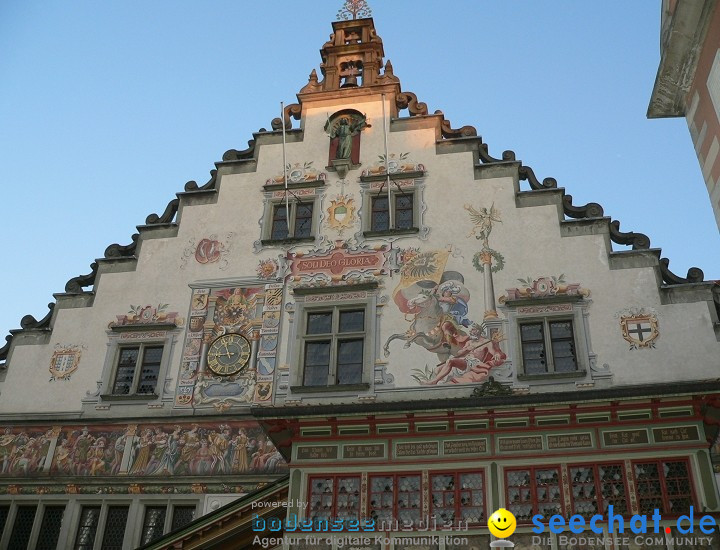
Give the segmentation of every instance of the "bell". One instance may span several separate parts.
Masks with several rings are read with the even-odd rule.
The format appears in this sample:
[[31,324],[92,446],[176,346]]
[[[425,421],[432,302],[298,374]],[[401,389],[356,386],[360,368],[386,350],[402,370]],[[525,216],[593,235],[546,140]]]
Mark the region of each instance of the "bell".
[[347,76],[346,76],[342,85],[341,88],[352,87],[358,87],[357,78],[355,75],[349,75]]

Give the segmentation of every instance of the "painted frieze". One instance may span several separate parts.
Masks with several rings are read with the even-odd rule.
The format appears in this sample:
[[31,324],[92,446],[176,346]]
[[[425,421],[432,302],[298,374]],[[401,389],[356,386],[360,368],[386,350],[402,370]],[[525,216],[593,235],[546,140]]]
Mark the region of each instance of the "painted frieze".
[[168,304],[161,303],[156,306],[148,305],[131,305],[128,313],[121,315],[117,315],[115,321],[109,323],[108,328],[112,328],[141,325],[162,324],[173,324],[179,327],[184,326],[184,319],[179,316],[178,312],[170,312],[166,311]]
[[400,153],[389,153],[387,162],[384,154],[378,155],[376,162],[362,172],[362,176],[366,177],[386,174],[386,169],[388,174],[416,173],[425,171],[425,165],[414,162],[410,157],[410,152],[404,152]]
[[51,447],[57,436],[57,429],[50,427],[27,426],[23,427],[2,427],[3,433],[0,437],[0,476],[7,477],[31,476],[46,470],[50,463],[51,457]]
[[[306,183],[318,181],[324,181],[328,177],[326,173],[319,171],[313,166],[313,161],[304,161],[306,162],[288,163],[286,167],[288,182],[292,184]],[[286,174],[282,173],[266,180],[265,186],[274,185],[284,185],[285,175]]]
[[126,433],[122,426],[103,426],[89,425],[68,428],[64,429],[59,433],[50,471],[52,475],[85,476],[116,475],[120,470],[125,449]]
[[229,421],[223,423],[215,422],[183,423],[173,424],[87,425],[44,427],[6,427],[0,439],[0,477],[31,477],[49,473],[56,479],[64,477],[85,478],[120,476],[131,477],[188,476],[255,474],[275,474],[284,472],[287,467],[279,452],[267,438],[258,424],[250,421]]
[[540,299],[552,297],[577,296],[587,298],[591,295],[590,290],[581,287],[581,283],[567,283],[564,274],[556,276],[542,276],[535,279],[530,277],[516,279],[521,283],[520,287],[506,289],[506,295],[501,296],[498,301],[502,304],[512,300],[533,299]]

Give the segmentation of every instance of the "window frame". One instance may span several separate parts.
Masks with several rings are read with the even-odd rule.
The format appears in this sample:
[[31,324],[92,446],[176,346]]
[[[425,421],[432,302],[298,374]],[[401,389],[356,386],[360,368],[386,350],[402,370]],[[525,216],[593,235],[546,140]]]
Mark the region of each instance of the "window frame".
[[[510,486],[508,482],[509,474],[513,472],[525,471],[529,471],[529,482],[527,486],[530,492],[531,498],[529,502],[532,508],[530,515],[525,520],[516,513],[517,524],[522,525],[531,524],[533,515],[539,514],[539,504],[553,504],[555,501],[541,502],[538,497],[538,489],[540,486],[536,484],[536,477],[535,472],[538,470],[549,470],[553,469],[557,470],[558,478],[557,484],[560,510],[554,513],[566,514],[567,505],[563,489],[562,476],[562,467],[560,463],[551,464],[515,466],[504,468],[502,476],[504,492],[505,507],[509,510],[516,502],[510,502],[509,491],[512,488],[520,488],[525,486],[514,485]],[[520,505],[528,501],[520,501]],[[518,496],[522,494],[519,490]]]
[[[351,285],[333,288],[309,289],[295,288],[294,293],[296,299],[292,325],[294,333],[290,336],[291,346],[291,364],[296,365],[288,374],[289,395],[326,392],[365,392],[371,389],[375,379],[382,375],[374,371],[383,368],[375,365],[379,337],[377,333],[378,325],[377,284],[369,285]],[[365,310],[365,323],[361,382],[357,384],[344,384],[304,386],[304,353],[308,314],[328,310],[337,307],[343,310]],[[317,294],[325,294],[314,299]],[[353,295],[348,299],[347,294]]]
[[[432,470],[428,472],[428,478],[429,514],[431,518],[434,516],[435,505],[434,500],[434,493],[437,492],[433,487],[433,480],[434,476],[452,476],[454,485],[454,500],[453,507],[455,516],[453,520],[453,524],[466,521],[462,519],[462,507],[460,495],[462,491],[472,491],[478,489],[462,489],[460,480],[462,475],[471,475],[476,474],[481,477],[482,489],[480,489],[482,496],[482,518],[476,523],[467,523],[472,528],[483,525],[487,522],[488,514],[486,493],[488,489],[486,470],[482,468],[475,470]],[[449,491],[442,490],[444,493]]]
[[[288,243],[315,242],[318,235],[321,215],[321,205],[320,201],[325,183],[323,179],[312,182],[304,182],[300,184],[288,184],[287,192],[284,185],[265,185],[265,194],[263,215],[259,223],[261,227],[260,239],[254,243],[255,250],[259,251],[265,246],[281,246]],[[283,208],[286,202],[286,192],[289,197],[288,202],[290,209],[290,218],[287,223],[288,227],[288,235],[284,238],[273,238],[273,225],[276,208]],[[308,236],[295,236],[297,207],[301,203],[312,203],[312,211],[310,232]]]
[[[631,492],[627,480],[627,474],[624,460],[609,460],[596,463],[567,463],[568,482],[570,490],[570,500],[567,504],[568,508],[568,514],[575,515],[580,515],[588,519],[596,514],[606,514],[606,512],[600,509],[602,495],[603,485],[599,475],[599,468],[613,466],[619,466],[621,473],[620,483],[622,483],[625,492],[624,496],[619,494],[617,498],[625,497],[627,503],[625,512],[621,513],[624,517],[630,517],[633,515],[629,504]],[[575,510],[575,503],[576,499],[574,489],[576,485],[573,478],[572,471],[575,468],[587,468],[591,470],[593,474],[593,486],[595,490],[595,494],[594,498],[598,505],[598,509],[590,515],[586,516]],[[586,501],[590,499],[582,499]]]
[[[156,402],[164,398],[171,399],[170,395],[165,395],[165,388],[176,345],[183,328],[172,324],[152,324],[114,327],[107,331],[108,336],[107,351],[101,377],[98,381],[98,389],[94,392],[88,391],[86,397],[82,399],[83,407],[94,407],[104,403],[125,403],[129,404],[137,402],[146,403]],[[121,349],[141,345],[146,347],[163,346],[163,351],[158,372],[158,379],[154,393],[140,394],[135,393],[127,394],[112,394],[114,386]],[[135,376],[139,376],[137,367]]]
[[[337,304],[329,306],[305,309],[303,319],[303,332],[301,336],[301,361],[299,365],[302,372],[302,384],[303,388],[314,387],[332,387],[351,386],[363,382],[363,375],[367,349],[367,309],[365,305],[359,306],[351,304]],[[362,363],[361,382],[342,384],[337,382],[339,363],[339,345],[341,341],[350,341],[362,339],[363,356]],[[306,374],[306,347],[309,342],[324,342],[330,340],[329,361],[327,379],[327,383],[315,385],[306,384],[305,378]],[[340,319],[343,313],[363,311],[363,331],[340,332]],[[331,333],[324,333],[308,334],[308,319],[311,315],[331,313]]]
[[[426,173],[423,168],[415,172],[394,172],[389,175],[390,182],[387,181],[388,176],[384,174],[366,175],[360,177],[360,190],[362,202],[362,206],[360,210],[361,226],[354,236],[359,242],[378,237],[384,237],[393,240],[404,238],[418,238],[422,240],[427,239],[430,229],[424,222],[426,206],[424,202],[425,181]],[[388,196],[388,184],[391,198],[397,195],[412,195],[412,227],[408,229],[393,229],[378,231],[372,231],[372,199],[379,196]],[[391,202],[395,204],[394,197]]]
[[[200,505],[202,501],[178,500],[172,500],[166,498],[162,499],[143,499],[138,502],[139,506],[135,518],[137,524],[137,528],[134,534],[134,547],[140,547],[142,543],[144,533],[145,519],[148,508],[156,508],[165,507],[165,515],[161,537],[170,532],[172,522],[176,507],[195,506],[195,515],[193,520],[201,517],[202,511]],[[131,523],[129,518],[128,523]]]
[[357,507],[357,515],[356,519],[360,520],[362,512],[361,504],[363,496],[362,493],[362,477],[360,473],[347,473],[343,474],[313,475],[308,476],[307,493],[307,497],[305,509],[305,517],[309,519],[313,518],[312,502],[313,492],[313,485],[317,480],[333,479],[332,503],[328,518],[317,519],[321,521],[331,520],[338,517],[337,513],[338,499],[340,493],[338,491],[338,480],[343,479],[350,479],[357,480],[358,490],[356,495],[358,500]]
[[[579,359],[577,333],[574,316],[559,316],[525,317],[518,320],[519,359],[522,371],[524,377],[532,378],[546,376],[573,376],[582,371]],[[550,325],[559,322],[569,322],[571,329],[574,354],[573,353],[576,368],[572,371],[557,371],[553,349],[553,342]],[[545,359],[546,372],[538,373],[528,373],[526,370],[526,363],[523,346],[524,342],[522,336],[522,327],[528,325],[535,325],[542,324],[543,347]]]
[[[373,493],[372,488],[372,484],[373,478],[392,478],[392,514],[390,522],[404,522],[399,517],[399,500],[401,493],[399,489],[399,478],[404,477],[418,477],[420,482],[418,491],[420,500],[417,507],[407,507],[402,509],[417,510],[420,515],[420,522],[424,519],[423,515],[424,494],[422,472],[418,471],[403,472],[374,472],[368,473],[367,480],[367,508],[369,516],[373,510],[371,506],[372,494],[383,494],[381,493]],[[385,520],[376,519],[376,525],[381,525]],[[401,494],[406,494],[406,491]]]
[[40,532],[45,515],[46,508],[51,507],[64,507],[63,516],[58,537],[58,543],[62,540],[69,519],[72,511],[72,503],[66,499],[60,498],[39,499],[35,498],[31,499],[16,499],[4,501],[2,505],[9,507],[7,518],[4,526],[0,526],[0,548],[8,548],[11,536],[17,516],[18,508],[25,506],[35,506],[35,514],[28,541],[27,548],[35,548],[39,538]]
[[[529,388],[531,384],[535,386],[562,384],[604,383],[614,376],[608,365],[598,365],[597,354],[593,351],[589,320],[589,307],[593,301],[581,296],[565,296],[561,299],[555,297],[500,301],[499,310],[505,314],[505,320],[497,322],[498,327],[507,329],[508,358],[504,365],[509,380]],[[520,324],[539,320],[546,319],[550,322],[557,320],[572,320],[577,370],[572,372],[554,372],[542,374],[526,374],[523,365],[520,329]]]
[[632,469],[633,482],[639,514],[641,496],[636,469],[636,465],[652,463],[658,466],[658,472],[663,472],[659,477],[661,493],[658,497],[662,502],[663,509],[661,512],[663,518],[675,518],[681,515],[690,513],[688,509],[677,513],[673,513],[669,504],[669,496],[667,488],[667,479],[664,473],[663,465],[668,462],[680,462],[684,463],[687,470],[687,479],[688,481],[690,506],[698,510],[698,503],[694,483],[692,466],[688,457],[684,456],[675,457],[671,456],[662,458],[639,458],[631,460],[630,464]]
[[[164,343],[141,342],[132,344],[122,344],[118,346],[109,387],[111,392],[108,396],[114,398],[142,398],[140,397],[154,398],[158,396],[158,386],[160,382],[160,373],[166,349]],[[139,387],[142,379],[142,371],[145,364],[145,354],[149,348],[160,348],[162,350],[158,367],[158,373],[157,380],[152,392],[142,393],[138,392]],[[120,366],[120,359],[123,351],[127,349],[133,349],[138,348],[138,353],[135,363],[133,374],[133,379],[130,385],[130,391],[127,393],[115,393]]]
[[[388,200],[388,193],[377,193],[371,194],[369,203],[370,207],[368,229],[365,234],[378,234],[400,232],[414,232],[418,231],[416,224],[416,213],[415,192],[411,189],[407,191],[403,190],[391,190],[387,210],[382,210],[388,212],[388,228],[378,228],[374,226],[375,219],[374,215],[376,211],[375,205],[377,200]],[[410,227],[397,227],[397,214],[398,210],[410,210],[412,217]],[[410,196],[410,208],[398,208],[398,200]],[[390,214],[392,214],[393,227],[390,227]]]

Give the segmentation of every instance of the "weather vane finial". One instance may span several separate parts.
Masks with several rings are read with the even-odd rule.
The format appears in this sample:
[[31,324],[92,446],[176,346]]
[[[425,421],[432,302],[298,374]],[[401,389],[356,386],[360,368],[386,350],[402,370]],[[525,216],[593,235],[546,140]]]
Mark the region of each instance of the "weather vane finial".
[[337,16],[338,20],[345,20],[371,17],[372,13],[370,8],[368,5],[366,0],[345,0],[343,7],[338,12]]

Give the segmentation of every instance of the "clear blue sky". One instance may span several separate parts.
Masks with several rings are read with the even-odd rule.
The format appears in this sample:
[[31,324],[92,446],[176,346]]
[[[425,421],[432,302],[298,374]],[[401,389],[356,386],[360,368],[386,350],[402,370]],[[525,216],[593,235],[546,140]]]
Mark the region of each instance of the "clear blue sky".
[[[252,131],[269,126],[282,100],[290,104],[320,60],[318,50],[329,34],[341,1],[109,1],[10,0],[0,3],[0,226],[4,259],[0,273],[0,346],[8,329],[17,328],[24,313],[42,317],[54,292],[62,292],[68,278],[89,272],[89,265],[112,242],[126,243],[148,214],[161,211],[189,179],[204,183],[212,166],[228,148],[244,149]],[[702,267],[707,278],[720,279],[720,238],[684,119],[646,120],[645,115],[658,64],[660,1],[470,1],[370,0],[376,27],[404,89],[415,92],[433,110],[442,109],[455,127],[474,124],[496,157],[509,148],[541,178],[552,176],[573,195],[576,204],[599,202],[624,230],[644,231],[671,261],[670,268],[683,277],[690,266]]]

